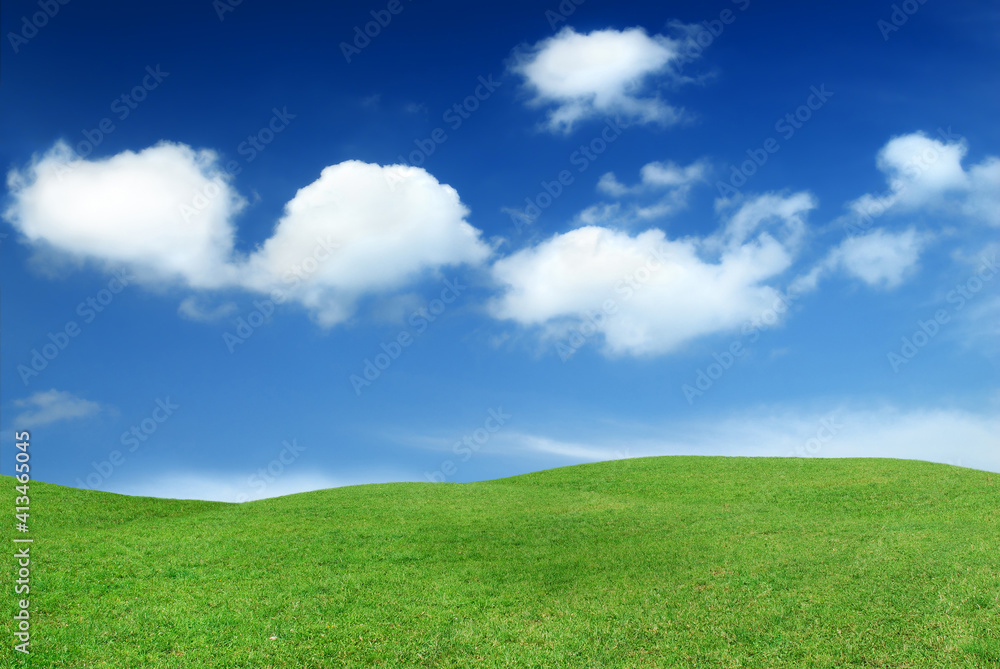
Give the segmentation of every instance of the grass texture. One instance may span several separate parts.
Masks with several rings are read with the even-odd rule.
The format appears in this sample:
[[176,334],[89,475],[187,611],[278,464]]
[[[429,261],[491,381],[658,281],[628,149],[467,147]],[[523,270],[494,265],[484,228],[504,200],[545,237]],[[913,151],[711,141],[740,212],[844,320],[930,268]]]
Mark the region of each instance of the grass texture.
[[[31,657],[13,652],[15,596],[9,595],[3,667],[125,668],[546,667],[1000,667],[1000,489],[995,474],[921,462],[877,459],[657,457],[575,466],[481,483],[412,483],[354,486],[240,504],[138,498],[31,482]],[[4,561],[5,591],[12,594],[16,565],[13,556]],[[1,477],[13,508],[15,480]],[[5,526],[5,546],[12,547],[13,517]]]

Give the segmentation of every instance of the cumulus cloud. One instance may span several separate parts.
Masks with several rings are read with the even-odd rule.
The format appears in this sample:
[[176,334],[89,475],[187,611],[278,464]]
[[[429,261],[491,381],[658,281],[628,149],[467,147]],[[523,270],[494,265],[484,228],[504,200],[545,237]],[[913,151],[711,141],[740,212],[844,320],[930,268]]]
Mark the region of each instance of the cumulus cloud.
[[[37,157],[23,170],[12,169],[6,180],[13,200],[3,216],[32,244],[45,245],[80,261],[95,261],[106,266],[129,266],[143,281],[178,279],[195,288],[213,288],[231,284],[237,274],[230,262],[235,232],[232,219],[247,203],[232,189],[225,173],[218,166],[218,157],[213,151],[197,151],[185,145],[164,142],[139,152],[126,151],[102,160],[85,160],[61,141],[41,157]],[[205,200],[200,209],[192,206],[198,194]],[[192,207],[187,216],[181,213],[184,204]]]
[[602,226],[587,226],[563,233],[497,261],[492,268],[492,276],[504,292],[489,305],[493,316],[538,329],[544,338],[560,338],[587,321],[599,325],[606,355],[641,355],[664,354],[699,336],[735,329],[772,306],[779,299],[779,290],[766,283],[786,270],[791,264],[803,235],[804,215],[816,205],[810,195],[801,193],[788,196],[766,195],[745,203],[716,234],[705,238],[668,239],[663,230],[651,229],[635,236]]
[[15,418],[15,423],[31,428],[66,420],[86,417],[95,414],[101,410],[100,404],[80,398],[68,392],[53,389],[46,391],[38,392],[25,399],[14,401],[14,405],[25,410]]
[[679,112],[661,99],[656,92],[650,92],[654,78],[674,76],[674,68],[682,59],[682,42],[660,35],[650,36],[640,27],[622,30],[604,29],[582,34],[567,26],[555,35],[515,54],[512,71],[524,78],[526,86],[534,95],[532,105],[551,107],[547,121],[549,131],[568,133],[580,121],[599,115],[618,115],[633,122],[666,124],[677,121]]
[[282,288],[315,312],[323,324],[335,324],[349,316],[355,301],[363,294],[398,289],[424,271],[448,265],[483,262],[491,251],[480,239],[480,232],[463,220],[470,213],[452,187],[441,184],[422,168],[394,165],[386,167],[355,161],[349,161],[324,169],[318,180],[299,190],[287,206],[271,237],[249,258],[245,266],[245,283],[261,291]]
[[964,140],[944,132],[943,141],[929,137],[922,131],[892,138],[879,152],[876,159],[877,168],[886,176],[888,187],[883,193],[866,194],[848,204],[851,217],[856,220],[868,221],[887,212],[906,213],[921,209],[970,218],[1000,227],[1000,158],[991,156],[967,169],[961,165],[969,149]]
[[[464,220],[469,213],[452,187],[440,183],[422,168],[348,161],[324,169],[317,180],[299,190],[287,205],[270,238],[247,256],[234,252],[235,217],[246,204],[232,186],[215,153],[166,142],[136,153],[127,151],[102,160],[83,160],[62,142],[22,170],[12,170],[7,177],[12,202],[3,215],[36,249],[106,266],[127,267],[145,284],[175,283],[197,289],[239,288],[262,293],[281,291],[282,299],[291,299],[309,307],[324,326],[339,323],[352,315],[356,301],[364,295],[394,290],[422,274],[449,265],[482,262],[491,252],[478,231]],[[205,316],[192,301],[184,303],[180,313],[195,318]]]
[[917,270],[921,254],[936,234],[929,232],[920,232],[913,226],[900,230],[887,229],[897,222],[893,217],[881,222],[887,227],[872,228],[876,218],[884,215],[903,216],[921,213],[947,217],[954,220],[1000,226],[1000,158],[990,156],[968,168],[962,166],[969,149],[963,138],[939,130],[940,140],[918,132],[893,137],[881,148],[876,157],[877,168],[885,175],[888,187],[883,193],[868,193],[847,203],[848,214],[839,220],[852,235],[835,247],[809,272],[797,278],[792,285],[793,290],[814,290],[821,278],[839,271],[877,288],[892,289],[898,287]]
[[849,237],[835,247],[808,273],[797,278],[792,284],[791,289],[796,292],[806,292],[815,289],[822,277],[839,271],[859,280],[874,288],[893,289],[899,286],[916,271],[921,253],[930,239],[929,235],[919,233],[912,227],[899,232],[894,232],[878,229],[863,235]]

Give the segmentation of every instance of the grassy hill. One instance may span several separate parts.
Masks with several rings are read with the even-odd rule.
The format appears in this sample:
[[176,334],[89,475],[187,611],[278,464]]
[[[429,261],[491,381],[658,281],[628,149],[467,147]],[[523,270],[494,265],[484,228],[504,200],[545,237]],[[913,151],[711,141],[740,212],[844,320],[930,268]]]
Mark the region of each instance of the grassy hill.
[[[1000,481],[989,473],[912,461],[665,457],[576,466],[483,483],[369,485],[320,491],[239,505],[138,498],[32,483],[34,652],[29,665],[16,658],[3,666],[94,668],[268,667],[1000,667]],[[5,656],[10,656],[13,606],[8,606]],[[4,591],[13,580],[13,558],[6,558]],[[12,507],[13,478],[2,477]]]

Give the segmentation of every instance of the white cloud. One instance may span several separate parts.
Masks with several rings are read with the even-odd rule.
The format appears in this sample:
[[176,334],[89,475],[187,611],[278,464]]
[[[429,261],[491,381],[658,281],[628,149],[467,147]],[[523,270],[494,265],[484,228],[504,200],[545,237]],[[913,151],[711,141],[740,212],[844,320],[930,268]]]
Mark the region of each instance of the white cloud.
[[884,145],[875,158],[878,168],[886,177],[888,189],[881,193],[868,193],[848,203],[849,216],[840,220],[856,233],[831,250],[821,262],[793,282],[792,290],[814,290],[822,277],[836,271],[841,271],[874,287],[889,289],[897,287],[916,271],[921,253],[936,235],[919,231],[912,227],[899,231],[871,228],[875,219],[886,214],[904,215],[918,213],[936,214],[1000,226],[1000,158],[989,157],[967,169],[961,165],[969,150],[964,140],[941,130],[942,139],[936,139],[919,132],[894,137]]
[[901,284],[906,275],[915,270],[925,239],[911,228],[899,233],[894,233],[878,230],[866,235],[847,239],[832,252],[831,258],[841,266],[847,273],[860,279],[872,286],[894,288]]
[[[398,165],[382,166],[350,160],[324,169],[317,180],[295,193],[270,238],[245,258],[234,253],[235,215],[246,205],[219,167],[217,155],[210,151],[197,151],[180,144],[163,143],[136,153],[128,151],[99,161],[79,159],[63,142],[22,170],[12,170],[7,177],[13,201],[4,215],[36,249],[106,266],[127,266],[144,284],[178,283],[194,289],[240,288],[263,293],[277,292],[310,308],[323,325],[333,325],[350,317],[360,296],[396,290],[423,274],[451,265],[482,262],[491,252],[478,231],[464,220],[469,213],[452,187],[442,184],[421,168]],[[193,302],[180,309],[188,317],[197,317]]]
[[743,202],[733,215],[727,221],[722,233],[708,240],[715,246],[724,246],[731,249],[743,245],[750,236],[757,232],[763,223],[776,220],[782,222],[787,233],[790,246],[796,246],[806,231],[802,215],[817,206],[809,193],[801,192],[788,196],[773,194],[765,194]]
[[634,192],[636,187],[629,187],[619,182],[613,172],[608,172],[601,176],[597,185],[597,190],[607,195],[614,197],[621,197]]
[[640,168],[640,182],[629,187],[620,182],[612,171],[602,175],[597,185],[597,191],[618,198],[639,196],[651,193],[662,193],[656,201],[648,204],[632,204],[622,210],[620,203],[594,205],[580,213],[577,218],[583,224],[615,223],[625,224],[662,218],[686,207],[689,193],[693,185],[704,180],[708,165],[703,161],[697,161],[685,167],[672,162],[651,162]]
[[645,165],[640,169],[640,182],[632,186],[626,186],[620,183],[612,172],[602,175],[598,183],[598,190],[610,196],[617,197],[652,190],[667,188],[674,189],[688,187],[697,182],[704,180],[707,164],[703,161],[697,161],[685,167],[680,166],[670,160],[666,162],[652,162]]
[[[480,232],[463,220],[469,213],[452,187],[441,184],[422,168],[394,165],[385,167],[356,161],[347,161],[324,169],[319,179],[298,191],[288,205],[272,236],[246,262],[244,283],[263,292],[281,288],[316,312],[321,323],[331,325],[348,318],[358,297],[366,293],[397,290],[424,272],[448,265],[484,262],[491,250],[480,240]],[[297,265],[304,279],[295,281]],[[309,265],[307,257],[318,261]]]
[[888,289],[896,288],[911,274],[916,270],[920,255],[927,241],[927,237],[918,233],[913,227],[901,232],[895,233],[879,229],[864,235],[852,237],[845,240],[831,251],[822,266],[829,271],[839,269],[873,287]]
[[533,105],[554,107],[548,115],[548,130],[569,133],[577,122],[597,115],[618,115],[630,121],[644,123],[669,123],[678,120],[678,111],[660,99],[658,94],[646,92],[655,76],[669,76],[673,74],[673,66],[681,60],[682,42],[660,35],[649,36],[642,28],[596,30],[585,34],[578,33],[570,27],[516,54],[511,70],[523,77],[527,86],[534,94]]
[[28,428],[36,427],[60,421],[90,416],[100,411],[101,407],[98,403],[80,398],[68,392],[53,390],[38,392],[25,399],[14,401],[14,405],[25,410],[15,418],[15,422]]
[[[129,266],[143,281],[180,280],[193,287],[214,288],[233,283],[236,270],[230,263],[235,230],[231,220],[247,203],[231,188],[224,172],[217,166],[217,155],[210,151],[196,151],[187,146],[164,142],[136,153],[129,150],[103,160],[81,160],[65,143],[60,142],[41,157],[36,157],[25,170],[12,170],[8,175],[8,185],[13,201],[3,216],[33,244],[47,245],[80,261],[95,261],[106,266]],[[186,217],[181,214],[180,205],[191,205],[198,194],[218,193]]]
[[931,138],[921,131],[892,138],[878,153],[876,161],[878,168],[886,176],[888,190],[880,194],[866,194],[850,203],[848,207],[855,218],[867,219],[889,212],[905,213],[920,210],[937,211],[956,216],[965,216],[1000,227],[1000,158],[988,157],[966,170],[961,164],[969,149],[964,140],[945,137],[945,141]]
[[206,307],[198,297],[194,296],[190,296],[182,301],[178,308],[178,313],[183,317],[189,320],[204,322],[214,322],[231,315],[235,313],[238,308],[236,304],[232,302],[227,302],[214,307]]
[[537,435],[518,433],[508,437],[509,447],[528,452],[565,458],[577,463],[605,461],[637,457],[631,447],[597,444],[589,444],[584,442],[559,440]]
[[622,208],[621,203],[616,202],[614,203],[601,203],[590,206],[577,214],[575,219],[577,223],[586,226],[590,226],[612,224],[628,220],[622,212]]
[[492,267],[492,276],[505,292],[489,305],[493,316],[540,329],[543,338],[560,338],[585,322],[599,322],[606,355],[643,355],[668,353],[699,336],[736,329],[774,304],[780,295],[777,289],[764,283],[785,271],[792,262],[803,233],[805,213],[816,205],[808,194],[800,193],[785,197],[766,195],[748,202],[731,217],[720,232],[708,238],[668,239],[662,230],[652,229],[635,236],[604,227],[588,226],[557,235],[541,243],[498,260]]

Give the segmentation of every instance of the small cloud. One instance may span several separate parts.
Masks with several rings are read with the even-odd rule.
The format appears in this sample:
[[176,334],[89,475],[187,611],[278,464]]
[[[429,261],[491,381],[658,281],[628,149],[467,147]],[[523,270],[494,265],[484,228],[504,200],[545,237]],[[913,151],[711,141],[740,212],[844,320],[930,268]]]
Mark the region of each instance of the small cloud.
[[686,57],[683,48],[687,42],[658,35],[649,35],[640,27],[622,30],[608,29],[579,34],[569,26],[557,34],[516,52],[511,70],[522,77],[534,97],[530,105],[550,107],[546,126],[553,133],[568,133],[581,121],[599,116],[616,115],[634,122],[669,124],[679,121],[680,112],[660,98],[656,88],[664,80],[680,83],[676,68]]
[[212,322],[220,320],[234,314],[238,309],[237,305],[231,301],[217,306],[213,308],[206,308],[197,297],[191,296],[181,302],[178,309],[178,314],[189,320],[204,322]]
[[890,290],[898,287],[917,270],[921,253],[931,240],[929,235],[919,233],[912,227],[898,233],[878,229],[863,235],[848,238],[832,249],[824,259],[807,273],[796,278],[792,284],[791,292],[808,292],[816,289],[820,280],[824,275],[838,271],[860,280],[872,288]]
[[64,420],[86,417],[98,413],[102,407],[97,403],[79,398],[68,392],[53,389],[36,393],[28,398],[14,401],[14,405],[25,410],[15,418],[15,422],[26,427],[36,427]]
[[411,114],[425,114],[429,111],[426,105],[418,103],[408,102],[403,107],[404,112]]
[[657,190],[687,188],[699,181],[704,181],[708,166],[707,161],[699,160],[687,166],[683,167],[671,161],[663,162],[652,162],[643,166],[640,171],[640,182],[632,186],[627,186],[618,181],[613,172],[608,172],[601,177],[598,184],[598,190],[613,197],[621,197],[625,195]]
[[361,105],[366,108],[373,109],[377,108],[379,106],[381,98],[381,94],[374,94],[369,96],[362,98]]
[[870,286],[891,289],[899,286],[909,274],[915,270],[922,250],[928,240],[910,228],[900,233],[894,233],[878,230],[866,235],[847,239],[831,254],[831,261],[839,265],[850,275],[860,279]]
[[612,197],[620,198],[660,193],[658,200],[645,205],[633,204],[624,211],[619,211],[620,203],[595,205],[578,214],[578,221],[587,225],[592,225],[612,222],[625,224],[656,219],[670,215],[686,207],[689,193],[693,185],[704,181],[708,170],[707,161],[699,160],[687,166],[680,166],[673,162],[651,162],[641,167],[639,183],[629,186],[619,181],[613,172],[606,173],[598,180],[597,191]]
[[615,224],[625,219],[621,212],[621,203],[615,203],[602,203],[593,205],[580,212],[576,217],[576,222],[585,226],[595,226]]

